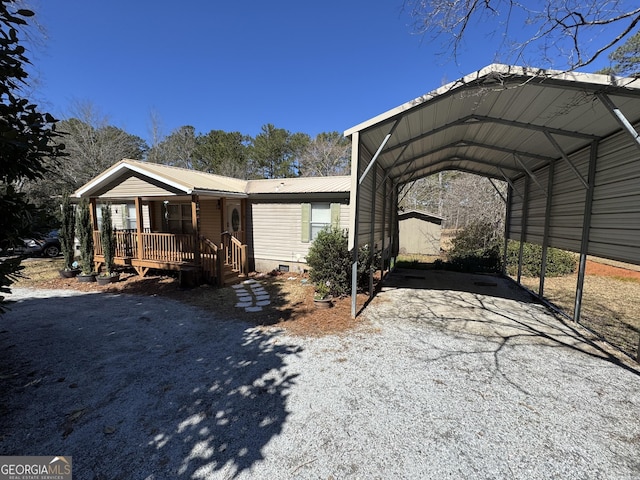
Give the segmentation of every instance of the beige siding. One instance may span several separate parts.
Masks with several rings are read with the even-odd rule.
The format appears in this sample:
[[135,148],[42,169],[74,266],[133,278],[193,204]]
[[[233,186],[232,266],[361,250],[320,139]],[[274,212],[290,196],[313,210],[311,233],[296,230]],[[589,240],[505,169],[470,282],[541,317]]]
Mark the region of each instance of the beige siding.
[[[301,243],[301,203],[264,203],[251,203],[251,207],[253,247],[254,257],[258,266],[261,260],[270,260],[285,263],[295,263],[304,262],[311,243]],[[349,206],[343,202],[340,209],[340,227],[347,231],[349,224]]]
[[139,196],[162,196],[173,195],[174,193],[160,187],[152,184],[136,176],[130,176],[112,188],[104,192],[100,196],[100,198],[129,198]]
[[201,235],[207,238],[218,245],[222,239],[220,237],[221,233],[221,212],[218,206],[218,199],[210,199],[202,200],[201,198],[200,205],[200,227]]
[[440,245],[441,229],[439,225],[417,218],[407,218],[399,221],[399,231],[400,253],[405,254],[414,254],[437,255],[440,253]]

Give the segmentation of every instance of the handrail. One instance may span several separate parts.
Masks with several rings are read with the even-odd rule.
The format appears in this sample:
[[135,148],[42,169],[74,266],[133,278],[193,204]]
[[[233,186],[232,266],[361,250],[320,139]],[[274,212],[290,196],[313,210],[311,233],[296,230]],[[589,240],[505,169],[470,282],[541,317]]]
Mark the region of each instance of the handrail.
[[247,245],[243,244],[240,240],[227,231],[221,234],[222,242],[222,247],[225,251],[223,253],[226,264],[231,266],[232,270],[236,271],[241,275],[248,275]]
[[203,236],[199,236],[200,244],[200,262],[205,280],[211,283],[215,280],[220,281],[219,276],[221,273],[221,269],[219,266],[219,247],[209,239]]

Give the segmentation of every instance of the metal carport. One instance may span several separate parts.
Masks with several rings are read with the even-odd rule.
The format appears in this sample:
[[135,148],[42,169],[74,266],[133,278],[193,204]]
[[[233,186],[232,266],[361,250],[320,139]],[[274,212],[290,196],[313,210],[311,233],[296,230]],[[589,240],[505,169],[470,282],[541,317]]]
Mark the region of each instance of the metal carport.
[[544,251],[539,296],[543,296],[546,247],[555,247],[580,253],[574,320],[579,320],[586,256],[592,255],[635,264],[640,264],[640,137],[637,131],[640,120],[640,80],[574,72],[568,73],[493,64],[344,131],[352,140],[352,158],[349,247],[353,251],[352,316],[356,314],[357,246],[368,244],[383,252],[383,262],[395,254],[394,245],[397,240],[396,217],[399,188],[417,179],[445,170],[458,170],[506,181],[508,185],[505,238],[541,244]]

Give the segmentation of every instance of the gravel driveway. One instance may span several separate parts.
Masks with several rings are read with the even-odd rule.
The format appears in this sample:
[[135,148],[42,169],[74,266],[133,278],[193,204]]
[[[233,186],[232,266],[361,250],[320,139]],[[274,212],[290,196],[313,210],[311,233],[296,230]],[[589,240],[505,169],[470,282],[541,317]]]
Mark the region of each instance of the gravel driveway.
[[[640,378],[636,366],[619,364],[605,352],[499,279],[438,272],[424,278],[399,272],[367,309],[360,328],[347,334],[320,338],[291,337],[276,328],[260,329],[163,298],[22,289],[14,290],[12,311],[0,318],[0,455],[72,455],[76,479],[335,478],[531,478],[640,479]],[[451,290],[450,285],[465,286],[465,292]]]

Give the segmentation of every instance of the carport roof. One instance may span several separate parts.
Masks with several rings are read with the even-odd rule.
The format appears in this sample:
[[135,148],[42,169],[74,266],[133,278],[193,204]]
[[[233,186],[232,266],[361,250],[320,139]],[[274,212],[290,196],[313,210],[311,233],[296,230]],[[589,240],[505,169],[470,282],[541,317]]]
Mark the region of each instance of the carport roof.
[[345,136],[359,135],[359,166],[369,163],[372,157],[394,183],[399,185],[445,170],[460,170],[493,178],[514,180],[547,164],[552,160],[566,156],[587,146],[594,140],[608,137],[621,129],[620,111],[632,124],[640,121],[640,80],[574,72],[567,73],[493,64],[344,131]]

